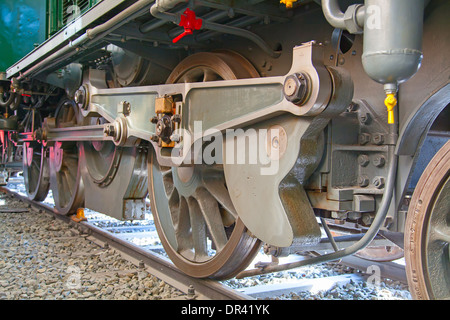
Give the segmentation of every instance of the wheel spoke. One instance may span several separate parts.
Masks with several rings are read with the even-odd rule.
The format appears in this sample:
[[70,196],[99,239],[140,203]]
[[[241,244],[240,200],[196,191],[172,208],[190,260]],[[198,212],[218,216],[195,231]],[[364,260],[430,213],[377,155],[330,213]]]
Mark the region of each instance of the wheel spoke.
[[74,179],[69,168],[65,167],[66,168],[62,168],[62,176],[67,186],[67,190],[69,194],[73,194],[74,192],[73,187],[74,189],[73,181]]
[[191,197],[187,201],[189,209],[190,222],[191,226],[192,233],[193,247],[195,255],[195,260],[203,260],[208,257],[207,246],[206,225],[201,212],[199,205],[195,199]]
[[198,202],[204,219],[209,230],[213,241],[216,247],[216,250],[220,252],[226,244],[228,239],[227,238],[221,216],[217,201],[206,189],[201,188],[197,190],[196,198]]
[[210,179],[204,179],[203,182],[205,187],[212,196],[236,219],[237,219],[237,214],[228,192],[228,191],[225,187],[224,179],[214,178]]
[[212,70],[207,68],[203,69],[203,80],[201,81],[205,82],[210,81],[214,81],[219,80],[219,78],[217,74]]
[[173,211],[172,217],[176,236],[178,244],[178,251],[183,252],[187,250],[191,250],[193,247],[191,228],[190,224],[189,209],[187,202],[185,198],[181,197],[179,201],[179,207]]
[[163,182],[165,190],[165,192],[168,198],[170,198],[174,190],[173,177],[172,171],[171,168],[170,169],[162,172]]
[[438,241],[446,243],[450,243],[450,227],[446,226],[432,226],[430,232],[430,240],[433,241]]

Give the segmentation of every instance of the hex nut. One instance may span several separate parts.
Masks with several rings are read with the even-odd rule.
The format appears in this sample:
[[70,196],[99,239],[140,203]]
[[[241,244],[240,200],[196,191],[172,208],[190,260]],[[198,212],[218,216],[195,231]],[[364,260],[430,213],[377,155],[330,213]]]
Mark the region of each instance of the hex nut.
[[358,118],[361,125],[362,124],[368,124],[370,120],[370,114],[368,113],[360,113]]
[[363,33],[363,28],[357,24],[357,11],[364,5],[360,4],[356,4],[348,7],[344,14],[344,23],[346,28],[349,33],[354,34],[359,34]]
[[359,136],[359,141],[360,145],[364,145],[371,141],[371,135],[367,133],[361,133]]
[[363,213],[362,218],[362,222],[366,225],[371,225],[373,223],[374,219],[374,218],[373,214],[369,213]]
[[385,165],[386,161],[385,157],[382,155],[377,155],[373,160],[373,164],[377,167],[383,167]]
[[283,90],[285,98],[289,101],[297,105],[301,105],[305,103],[308,95],[308,89],[307,78],[305,74],[299,73],[295,73],[288,76],[285,80]]
[[359,186],[363,187],[367,187],[369,184],[369,180],[368,176],[364,175],[360,175],[358,178],[358,182]]
[[380,133],[374,133],[372,137],[372,140],[373,144],[378,145],[380,145],[384,143],[384,135]]
[[385,182],[385,178],[380,176],[378,176],[374,178],[372,182],[373,182],[373,184],[376,188],[380,189],[384,188]]
[[362,154],[358,156],[358,162],[360,166],[365,167],[369,164],[370,160],[369,162],[369,157],[367,156],[368,155]]
[[86,85],[82,85],[75,93],[74,96],[74,100],[78,107],[85,110],[88,109],[89,101],[89,93],[88,88]]

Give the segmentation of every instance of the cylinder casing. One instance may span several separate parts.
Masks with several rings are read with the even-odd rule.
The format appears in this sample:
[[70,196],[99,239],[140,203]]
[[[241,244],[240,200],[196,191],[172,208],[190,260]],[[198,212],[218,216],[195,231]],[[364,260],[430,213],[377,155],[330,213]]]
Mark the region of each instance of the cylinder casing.
[[424,0],[365,0],[365,7],[366,13],[364,23],[364,46],[362,58],[362,63],[366,73],[374,80],[383,84],[398,84],[407,80],[415,74],[420,67],[422,59],[422,42],[423,24]]

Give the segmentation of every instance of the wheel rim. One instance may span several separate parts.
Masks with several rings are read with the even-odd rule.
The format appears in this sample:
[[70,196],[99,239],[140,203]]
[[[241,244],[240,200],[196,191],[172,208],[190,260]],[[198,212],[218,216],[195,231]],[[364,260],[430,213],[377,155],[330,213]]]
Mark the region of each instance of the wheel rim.
[[[175,168],[159,166],[153,151],[149,157],[149,194],[156,227],[165,251],[177,267],[187,274],[194,277],[208,277],[218,279],[224,279],[232,277],[245,268],[252,260],[258,251],[260,244],[259,240],[249,235],[245,226],[236,213],[228,193],[225,183],[222,166],[195,165],[190,167]],[[168,79],[167,83],[224,80],[257,76],[257,73],[249,63],[239,55],[229,52],[201,53],[190,56],[178,65]]]
[[449,212],[450,204],[450,179],[447,177],[446,181],[437,196],[432,209],[428,224],[425,242],[426,254],[426,271],[427,281],[431,290],[433,299],[450,299],[450,262],[449,258],[450,250],[450,210]]
[[[78,208],[83,207],[84,193],[80,170],[78,163],[78,148],[77,143],[71,142],[55,142],[54,146],[50,148],[50,183],[56,210],[61,214],[70,214],[75,212]],[[60,103],[57,109],[55,116],[56,128],[66,127],[75,126],[79,123],[79,112],[75,103],[69,100],[65,100]]]
[[413,299],[450,299],[450,209],[450,142],[447,142],[432,159],[419,180],[411,200],[405,227],[405,256],[408,281]]

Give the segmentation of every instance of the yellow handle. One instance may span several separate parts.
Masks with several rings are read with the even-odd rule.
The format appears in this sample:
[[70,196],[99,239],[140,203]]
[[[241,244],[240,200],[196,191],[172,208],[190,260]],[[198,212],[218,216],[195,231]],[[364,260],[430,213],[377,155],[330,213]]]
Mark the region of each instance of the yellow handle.
[[280,3],[283,3],[287,6],[285,7],[289,9],[293,7],[293,3],[297,1],[298,0],[280,0]]
[[397,99],[395,98],[395,94],[391,93],[387,93],[389,94],[386,94],[386,98],[384,101],[385,104],[387,108],[388,114],[388,122],[389,124],[393,124],[394,122],[394,112],[393,110],[397,103]]

